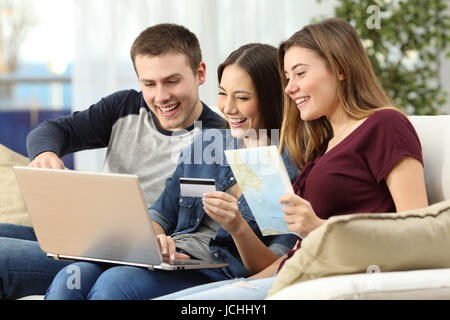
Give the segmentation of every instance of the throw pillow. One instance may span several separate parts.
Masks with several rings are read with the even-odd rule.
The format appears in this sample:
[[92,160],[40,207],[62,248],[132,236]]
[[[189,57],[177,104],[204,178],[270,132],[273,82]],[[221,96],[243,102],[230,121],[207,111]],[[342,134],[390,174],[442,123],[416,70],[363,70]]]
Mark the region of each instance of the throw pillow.
[[268,295],[270,296],[293,284],[322,277],[345,274],[364,273],[374,270],[381,272],[444,268],[450,268],[450,256],[446,253],[450,245],[450,199],[428,207],[401,213],[371,214],[354,214],[332,217],[324,224],[309,234],[302,242],[301,248],[288,260],[280,271]]
[[0,144],[0,223],[8,223],[31,226],[31,221],[30,219],[18,185],[12,167],[16,165],[23,166],[27,166],[29,162],[27,158],[11,150]]

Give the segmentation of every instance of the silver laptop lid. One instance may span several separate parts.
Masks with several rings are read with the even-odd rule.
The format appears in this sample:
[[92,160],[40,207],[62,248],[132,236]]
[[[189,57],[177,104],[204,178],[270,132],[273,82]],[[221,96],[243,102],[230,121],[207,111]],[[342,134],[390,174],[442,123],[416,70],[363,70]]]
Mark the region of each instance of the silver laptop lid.
[[160,264],[162,259],[153,228],[142,194],[137,176],[131,175],[80,172],[68,170],[38,169],[18,166],[13,168],[33,225],[40,247],[48,254],[63,256],[82,257],[88,259],[151,265]]

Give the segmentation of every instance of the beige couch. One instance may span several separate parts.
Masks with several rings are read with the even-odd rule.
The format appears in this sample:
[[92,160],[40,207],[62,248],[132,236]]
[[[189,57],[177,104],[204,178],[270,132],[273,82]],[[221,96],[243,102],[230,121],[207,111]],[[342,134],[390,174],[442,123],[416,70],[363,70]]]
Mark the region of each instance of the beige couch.
[[[313,232],[305,239],[301,250],[294,255],[279,275],[270,293],[269,299],[433,299],[441,298],[450,299],[450,267],[448,250],[450,231],[450,116],[411,116],[410,119],[419,134],[423,149],[426,183],[430,207],[410,213],[378,215],[352,215],[333,218],[320,228]],[[0,145],[0,222],[9,222],[26,225],[32,225],[30,221],[11,168],[14,165],[26,165],[28,160]]]
[[394,213],[381,215],[365,214],[350,215],[331,218],[328,222],[310,234],[302,243],[302,247],[286,264],[278,276],[269,294],[269,299],[450,299],[450,255],[448,249],[450,245],[450,115],[443,116],[412,116],[410,119],[419,135],[423,150],[426,183],[430,207],[399,214]]

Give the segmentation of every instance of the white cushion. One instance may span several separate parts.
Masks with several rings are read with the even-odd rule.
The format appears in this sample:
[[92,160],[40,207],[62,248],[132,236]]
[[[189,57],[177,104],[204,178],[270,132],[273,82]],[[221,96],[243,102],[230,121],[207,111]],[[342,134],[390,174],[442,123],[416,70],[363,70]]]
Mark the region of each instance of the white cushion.
[[421,142],[424,166],[426,185],[429,203],[433,204],[441,201],[450,199],[450,115],[442,115],[438,116],[410,116],[409,119],[415,128]]
[[346,300],[363,299],[376,300],[381,299],[385,300],[394,299],[450,299],[450,269],[430,269],[414,271],[370,273],[346,275],[327,277],[294,284],[271,296],[267,300]]

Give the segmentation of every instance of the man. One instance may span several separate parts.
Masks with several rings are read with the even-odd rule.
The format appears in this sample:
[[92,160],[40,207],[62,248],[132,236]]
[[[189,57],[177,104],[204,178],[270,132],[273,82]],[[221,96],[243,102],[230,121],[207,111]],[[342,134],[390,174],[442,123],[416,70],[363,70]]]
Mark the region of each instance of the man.
[[[130,173],[138,175],[147,206],[154,203],[164,188],[165,181],[172,173],[176,165],[173,155],[178,155],[192,140],[194,136],[200,129],[222,127],[225,121],[200,101],[198,89],[205,81],[206,71],[198,41],[195,35],[182,26],[171,24],[160,24],[144,30],[133,43],[130,54],[139,80],[141,91],[129,90],[116,92],[102,99],[85,111],[74,113],[70,116],[44,122],[27,136],[27,147],[32,167],[63,168],[62,156],[80,150],[107,147],[103,171],[121,173]],[[50,260],[39,247],[32,228],[0,223],[0,287],[2,298],[12,299],[33,294],[44,294],[56,273],[69,262]]]

